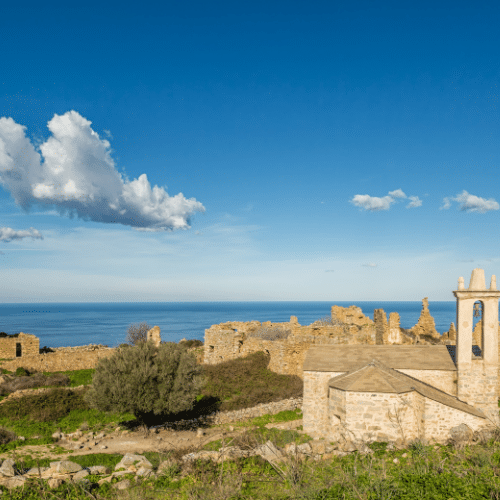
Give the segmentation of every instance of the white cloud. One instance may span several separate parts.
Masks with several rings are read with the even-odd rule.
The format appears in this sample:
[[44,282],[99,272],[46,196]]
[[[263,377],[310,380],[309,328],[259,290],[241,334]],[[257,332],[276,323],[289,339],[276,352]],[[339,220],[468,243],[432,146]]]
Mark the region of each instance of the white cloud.
[[450,208],[451,206],[451,202],[449,198],[447,197],[446,196],[443,200],[443,204],[440,208],[440,210],[445,210]]
[[398,189],[388,193],[391,197],[396,199],[401,198],[403,199],[408,197],[406,195],[401,189]]
[[407,208],[413,208],[420,207],[422,204],[422,200],[420,200],[418,196],[410,196],[409,199],[411,200],[406,207]]
[[19,240],[27,237],[31,237],[33,239],[43,239],[42,234],[37,230],[32,227],[27,230],[15,230],[9,227],[0,227],[0,241],[9,242],[15,240]]
[[370,263],[362,264],[363,267],[368,267],[373,268],[377,267],[377,264],[372,262]]
[[170,196],[163,187],[151,186],[145,173],[130,182],[116,170],[111,154],[110,143],[98,135],[91,127],[91,123],[74,110],[61,115],[56,115],[47,123],[52,136],[39,146],[40,154],[25,134],[26,127],[18,124],[11,118],[0,118],[0,182],[4,188],[10,191],[16,203],[26,210],[34,203],[56,208],[59,213],[97,222],[116,223],[144,230],[160,231],[189,228],[190,218],[195,211],[204,212],[204,206],[193,198],[187,200],[182,193]]
[[363,195],[359,194],[354,196],[350,201],[354,205],[369,211],[375,211],[390,210],[391,205],[402,199],[406,199],[408,198],[411,200],[407,207],[408,208],[418,207],[422,205],[422,202],[418,196],[410,196],[409,198],[401,189],[397,189],[389,192],[385,197],[373,197],[369,195]]
[[461,211],[474,212],[485,213],[491,210],[500,210],[500,205],[493,198],[487,199],[489,200],[470,194],[465,190],[452,199],[460,204],[459,208]]
[[358,194],[353,197],[351,201],[354,205],[369,211],[375,211],[388,210],[395,201],[391,196],[378,197],[374,197],[367,195],[362,195]]

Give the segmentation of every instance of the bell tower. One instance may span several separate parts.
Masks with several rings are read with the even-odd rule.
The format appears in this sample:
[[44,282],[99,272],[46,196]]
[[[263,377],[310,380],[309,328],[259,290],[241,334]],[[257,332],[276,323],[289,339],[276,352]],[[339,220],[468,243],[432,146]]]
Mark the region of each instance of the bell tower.
[[[463,276],[458,279],[458,290],[453,292],[457,300],[457,319],[456,362],[458,374],[457,387],[457,398],[483,411],[495,424],[499,424],[498,397],[497,391],[498,379],[498,312],[500,293],[496,286],[496,276],[492,276],[489,289],[486,288],[484,270],[475,268],[472,272],[469,287],[465,289]],[[473,348],[473,330],[474,316],[480,317],[482,330],[480,346]]]

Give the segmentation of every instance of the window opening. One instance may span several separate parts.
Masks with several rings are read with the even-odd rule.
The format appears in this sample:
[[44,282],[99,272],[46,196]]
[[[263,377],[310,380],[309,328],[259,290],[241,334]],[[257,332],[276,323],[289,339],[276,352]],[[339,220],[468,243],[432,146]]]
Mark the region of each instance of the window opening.
[[21,343],[16,343],[16,357],[21,357],[22,355],[22,347]]
[[475,301],[473,308],[473,325],[472,358],[483,358],[484,334],[484,320],[483,322],[484,305],[482,301]]

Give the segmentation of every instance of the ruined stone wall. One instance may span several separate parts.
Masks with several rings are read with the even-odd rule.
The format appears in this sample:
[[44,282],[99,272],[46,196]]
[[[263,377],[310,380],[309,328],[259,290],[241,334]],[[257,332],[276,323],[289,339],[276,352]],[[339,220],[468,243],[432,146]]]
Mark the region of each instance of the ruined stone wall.
[[99,359],[111,356],[116,349],[96,346],[85,346],[81,348],[74,347],[72,348],[60,348],[51,353],[39,354],[33,354],[7,361],[0,362],[1,367],[10,371],[15,371],[18,367],[22,367],[28,370],[39,371],[39,372],[48,371],[52,372],[57,371],[66,371],[84,369],[95,368]]
[[[270,355],[270,369],[278,373],[302,376],[302,368],[305,354],[310,346],[320,344],[360,344],[364,345],[385,344],[401,344],[430,343],[420,338],[418,334],[408,333],[400,327],[400,318],[398,313],[390,313],[388,322],[385,311],[379,309],[374,312],[374,321],[364,315],[359,307],[353,306],[346,308],[332,305],[331,320],[319,320],[309,325],[300,325],[296,317],[292,316],[289,322],[278,323],[253,321],[249,322],[229,322],[213,325],[205,331],[204,354],[204,363],[213,364],[234,359],[259,351],[263,351]],[[284,332],[283,336],[270,341],[257,335],[264,329]],[[419,332],[428,324],[426,313],[421,318]],[[428,311],[426,299],[423,299],[423,311]],[[441,343],[438,338],[431,343]],[[432,337],[432,329],[428,333]]]
[[435,326],[435,322],[429,311],[428,303],[428,299],[427,297],[422,300],[422,310],[418,321],[416,325],[409,330],[413,335],[423,336],[421,335],[430,336],[440,340],[440,334],[436,331]]
[[18,336],[0,337],[0,359],[7,359],[16,358],[17,344],[21,344],[21,357],[23,357],[39,353],[39,340],[35,335],[27,334],[21,332]]

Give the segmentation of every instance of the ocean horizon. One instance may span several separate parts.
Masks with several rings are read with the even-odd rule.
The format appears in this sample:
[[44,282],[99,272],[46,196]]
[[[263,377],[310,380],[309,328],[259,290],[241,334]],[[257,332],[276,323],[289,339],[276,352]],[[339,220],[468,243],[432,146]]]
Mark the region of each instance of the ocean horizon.
[[[418,320],[422,307],[422,301],[314,301],[256,302],[134,302],[86,303],[0,303],[0,331],[11,334],[21,332],[35,334],[40,340],[40,346],[55,347],[101,344],[113,347],[125,342],[128,327],[134,323],[146,322],[151,326],[160,326],[162,340],[177,342],[183,338],[204,340],[204,331],[212,325],[230,321],[249,321],[253,320],[279,322],[289,321],[291,315],[297,316],[300,325],[307,325],[330,314],[331,306],[335,305],[346,307],[353,305],[360,307],[365,315],[373,319],[373,311],[381,307],[386,313],[399,312],[402,327],[411,328]],[[455,322],[456,301],[429,301],[429,310],[435,321],[437,332],[442,333],[448,330],[451,322]]]

